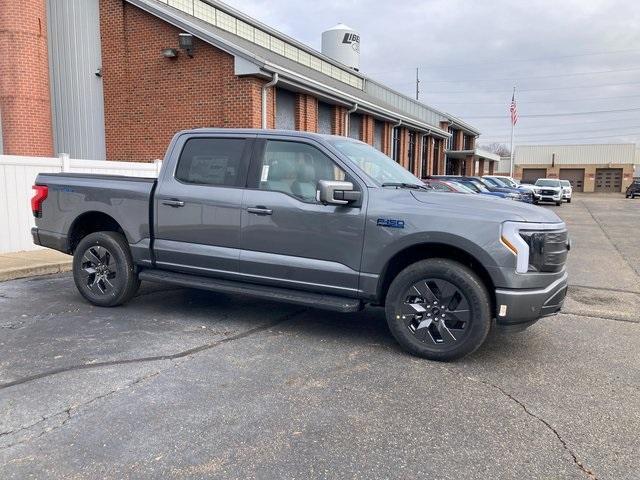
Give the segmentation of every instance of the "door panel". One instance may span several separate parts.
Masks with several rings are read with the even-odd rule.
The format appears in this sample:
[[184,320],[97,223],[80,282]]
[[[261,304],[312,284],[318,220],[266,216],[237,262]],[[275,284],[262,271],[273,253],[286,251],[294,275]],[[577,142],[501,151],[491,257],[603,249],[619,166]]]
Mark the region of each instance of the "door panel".
[[609,168],[605,169],[596,169],[595,188],[595,192],[620,192],[622,188],[622,169],[612,169]]
[[154,203],[156,220],[155,225],[154,251],[157,265],[162,268],[173,269],[200,274],[237,274],[240,243],[241,205],[253,140],[231,136],[215,138],[198,136],[189,138],[175,148],[181,152],[175,172],[165,172],[156,189]]
[[[323,205],[316,200],[316,187],[319,180],[347,180],[355,182],[328,154],[310,142],[269,140],[256,156],[252,168],[255,188],[245,189],[242,212],[242,234],[239,273],[260,282],[312,290],[331,290],[338,294],[349,295],[357,292],[365,218],[364,209],[359,206]],[[354,182],[354,187],[364,192],[364,187]]]
[[560,169],[559,174],[559,178],[563,180],[568,180],[570,183],[574,192],[582,192],[584,187],[584,179],[585,169]]
[[[364,222],[364,216],[360,208],[355,208],[306,203],[281,192],[246,190],[242,215],[242,232],[241,273],[267,281],[313,289],[319,284],[342,293],[346,290],[357,291]],[[264,206],[273,211],[271,215],[260,215],[249,213],[246,209],[256,205]]]
[[536,182],[540,178],[546,178],[547,172],[545,168],[523,168],[522,183],[527,183],[532,184]]

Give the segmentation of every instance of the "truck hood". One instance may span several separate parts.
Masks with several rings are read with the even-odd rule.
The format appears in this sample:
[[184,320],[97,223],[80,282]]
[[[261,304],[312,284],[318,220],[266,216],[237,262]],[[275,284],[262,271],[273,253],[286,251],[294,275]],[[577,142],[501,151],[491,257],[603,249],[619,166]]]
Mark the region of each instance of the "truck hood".
[[425,191],[411,191],[411,194],[418,203],[428,205],[446,212],[447,210],[465,215],[484,216],[491,220],[548,223],[558,223],[563,221],[555,213],[545,208],[525,203],[486,195]]

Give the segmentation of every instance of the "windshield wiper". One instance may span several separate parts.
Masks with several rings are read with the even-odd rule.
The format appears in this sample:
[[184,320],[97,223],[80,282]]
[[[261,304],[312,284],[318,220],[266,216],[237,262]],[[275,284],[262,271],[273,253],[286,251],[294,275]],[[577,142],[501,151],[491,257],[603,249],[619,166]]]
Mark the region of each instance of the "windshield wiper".
[[415,189],[419,189],[430,190],[424,185],[414,184],[401,182],[388,182],[380,184],[383,187],[391,187],[402,188]]

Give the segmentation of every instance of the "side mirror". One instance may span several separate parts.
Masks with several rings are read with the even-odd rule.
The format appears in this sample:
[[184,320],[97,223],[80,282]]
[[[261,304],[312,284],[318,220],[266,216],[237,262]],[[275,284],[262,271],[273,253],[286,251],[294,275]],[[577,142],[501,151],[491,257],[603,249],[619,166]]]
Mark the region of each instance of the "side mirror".
[[352,182],[320,180],[318,183],[318,189],[319,193],[318,198],[323,204],[344,205],[360,200],[361,196],[361,192],[355,191]]

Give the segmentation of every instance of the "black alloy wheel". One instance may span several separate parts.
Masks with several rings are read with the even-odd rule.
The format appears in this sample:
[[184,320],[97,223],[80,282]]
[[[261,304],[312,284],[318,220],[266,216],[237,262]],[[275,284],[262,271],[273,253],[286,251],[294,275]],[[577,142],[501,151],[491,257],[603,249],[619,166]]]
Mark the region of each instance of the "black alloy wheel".
[[446,361],[460,358],[473,352],[483,343],[489,332],[492,320],[490,299],[483,281],[467,266],[453,260],[440,258],[434,258],[419,261],[407,267],[398,274],[392,282],[387,292],[385,304],[387,323],[392,334],[405,350],[415,355],[433,360]]
[[428,278],[414,284],[405,292],[404,301],[399,313],[407,328],[418,340],[436,345],[450,345],[463,341],[469,331],[469,324],[471,317],[469,302],[465,295],[453,284],[446,280],[434,278]]
[[134,295],[139,287],[140,283],[127,241],[122,234],[116,232],[104,231],[89,234],[80,241],[74,251],[73,270],[74,280],[77,288],[84,298],[95,305],[106,307],[116,306],[126,302]]

